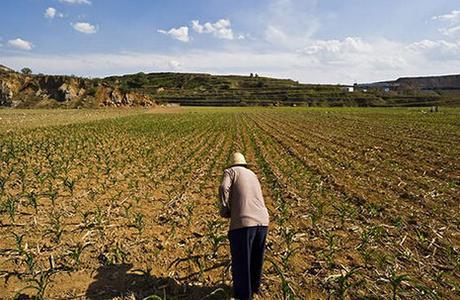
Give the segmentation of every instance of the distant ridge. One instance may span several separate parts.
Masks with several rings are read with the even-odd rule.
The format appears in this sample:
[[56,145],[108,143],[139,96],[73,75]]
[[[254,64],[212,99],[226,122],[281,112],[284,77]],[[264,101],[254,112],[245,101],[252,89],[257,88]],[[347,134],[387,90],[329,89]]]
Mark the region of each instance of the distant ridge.
[[358,106],[362,107],[451,105],[460,107],[460,75],[430,77],[402,78],[394,81],[357,85],[355,89],[344,85],[302,84],[294,80],[263,77],[253,73],[246,76],[236,75],[216,75],[201,73],[175,73],[171,72],[155,73],[141,73],[92,79],[70,76],[19,73],[7,67],[0,65],[0,107],[35,108],[53,108],[146,107],[164,104],[172,104],[192,106]]
[[460,89],[460,75],[459,74],[455,75],[430,76],[418,77],[401,77],[394,82],[401,84],[399,85],[413,86],[420,89],[425,90],[431,90],[436,89],[447,90]]
[[455,74],[453,75],[425,76],[409,77],[401,77],[396,80],[390,81],[385,81],[370,83],[358,84],[358,86],[363,87],[391,87],[395,88],[398,87],[403,88],[407,88],[421,90],[460,90],[460,74]]

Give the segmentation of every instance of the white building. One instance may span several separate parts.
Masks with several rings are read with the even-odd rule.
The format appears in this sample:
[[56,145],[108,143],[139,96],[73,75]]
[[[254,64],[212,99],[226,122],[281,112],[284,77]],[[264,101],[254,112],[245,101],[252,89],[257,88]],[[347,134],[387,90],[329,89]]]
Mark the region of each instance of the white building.
[[352,86],[345,86],[341,88],[343,89],[341,90],[348,92],[354,92],[354,87]]

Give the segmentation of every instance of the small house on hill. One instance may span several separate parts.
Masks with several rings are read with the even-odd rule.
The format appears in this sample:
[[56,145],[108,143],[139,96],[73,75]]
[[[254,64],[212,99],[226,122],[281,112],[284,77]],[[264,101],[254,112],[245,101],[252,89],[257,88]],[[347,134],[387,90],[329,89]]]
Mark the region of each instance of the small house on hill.
[[353,92],[355,91],[354,86],[342,86],[342,91],[349,92]]

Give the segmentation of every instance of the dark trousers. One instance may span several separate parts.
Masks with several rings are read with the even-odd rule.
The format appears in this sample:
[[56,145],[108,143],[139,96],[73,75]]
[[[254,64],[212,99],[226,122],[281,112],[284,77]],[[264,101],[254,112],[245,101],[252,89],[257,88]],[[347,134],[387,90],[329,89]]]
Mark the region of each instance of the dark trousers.
[[234,297],[241,300],[247,300],[252,298],[253,293],[257,293],[259,290],[261,279],[264,256],[265,245],[268,228],[267,226],[256,226],[254,227],[249,227],[232,230],[228,233],[230,244],[232,260],[232,270]]

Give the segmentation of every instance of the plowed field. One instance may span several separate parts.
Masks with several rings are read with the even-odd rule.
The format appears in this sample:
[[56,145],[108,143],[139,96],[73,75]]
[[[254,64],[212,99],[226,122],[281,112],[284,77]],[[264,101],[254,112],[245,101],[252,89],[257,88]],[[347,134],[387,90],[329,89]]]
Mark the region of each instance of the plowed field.
[[145,299],[228,299],[231,292],[227,220],[219,217],[217,191],[223,171],[228,165],[232,152],[241,151],[260,179],[270,216],[270,223],[262,292],[258,299],[453,299],[460,298],[460,109],[443,109],[438,113],[427,113],[423,109],[239,108],[175,108],[146,110],[70,110],[66,111],[26,110],[0,110],[0,299],[22,298],[53,299]]

